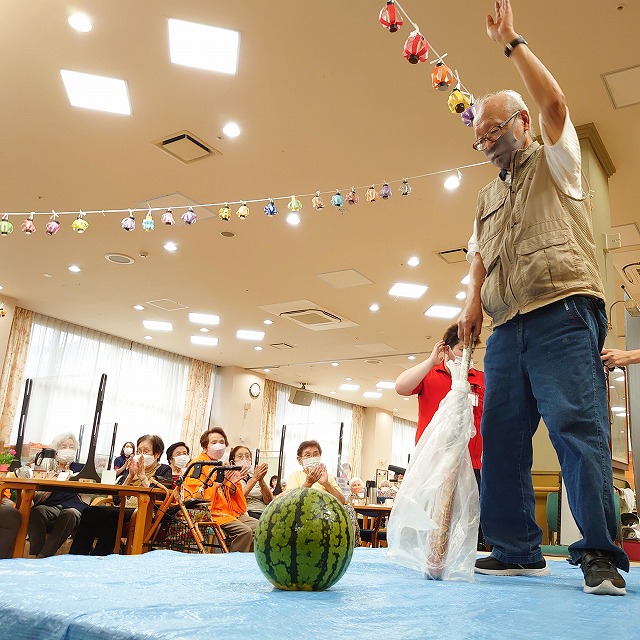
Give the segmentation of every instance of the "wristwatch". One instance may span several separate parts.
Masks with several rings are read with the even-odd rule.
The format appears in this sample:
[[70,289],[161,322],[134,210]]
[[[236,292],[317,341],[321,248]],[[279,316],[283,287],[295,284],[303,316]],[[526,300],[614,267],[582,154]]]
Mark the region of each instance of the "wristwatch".
[[518,37],[506,45],[504,53],[506,57],[509,57],[514,48],[521,44],[528,44],[526,40],[522,36],[518,36]]

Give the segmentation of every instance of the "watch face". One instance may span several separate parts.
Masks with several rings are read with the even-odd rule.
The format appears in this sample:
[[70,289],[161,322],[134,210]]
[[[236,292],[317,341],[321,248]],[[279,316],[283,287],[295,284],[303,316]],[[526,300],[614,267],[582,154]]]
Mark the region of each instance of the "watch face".
[[249,392],[251,397],[256,398],[260,395],[261,389],[259,384],[258,383],[254,383],[250,385]]

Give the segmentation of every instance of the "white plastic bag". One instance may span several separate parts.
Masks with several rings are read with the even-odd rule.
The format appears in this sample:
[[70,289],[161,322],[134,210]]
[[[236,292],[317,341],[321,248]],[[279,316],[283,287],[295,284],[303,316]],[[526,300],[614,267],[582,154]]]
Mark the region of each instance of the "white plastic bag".
[[421,438],[412,457],[402,484],[396,496],[387,529],[388,547],[388,558],[399,564],[422,572],[425,578],[473,582],[479,520],[479,499],[477,485],[468,450],[468,442],[474,431],[472,402],[469,395],[470,387],[467,379],[468,363],[463,363],[464,380],[454,380],[451,391],[445,397]]

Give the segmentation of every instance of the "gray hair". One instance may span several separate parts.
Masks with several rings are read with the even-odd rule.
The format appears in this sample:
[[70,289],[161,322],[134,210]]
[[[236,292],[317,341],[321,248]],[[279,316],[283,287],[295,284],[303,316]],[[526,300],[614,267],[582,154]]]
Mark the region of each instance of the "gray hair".
[[354,477],[350,480],[349,485],[350,489],[351,488],[355,482],[360,482],[360,483],[364,488],[365,483],[359,478],[358,477]]
[[56,436],[52,441],[50,447],[51,448],[57,451],[60,447],[61,443],[66,440],[69,439],[73,440],[75,449],[79,448],[78,440],[75,434],[71,432],[63,433]]
[[501,98],[508,111],[512,113],[516,111],[526,110],[530,117],[530,136],[535,139],[536,136],[533,124],[533,118],[531,118],[531,113],[526,103],[520,94],[513,90],[508,89],[494,92],[488,93],[475,100],[476,112],[476,117],[483,108],[485,103],[489,100],[496,97]]

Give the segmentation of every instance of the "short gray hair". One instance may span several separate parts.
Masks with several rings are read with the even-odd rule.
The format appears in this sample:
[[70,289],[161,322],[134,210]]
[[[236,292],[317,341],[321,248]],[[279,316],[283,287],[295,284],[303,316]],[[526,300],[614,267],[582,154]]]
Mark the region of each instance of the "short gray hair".
[[531,123],[530,126],[530,134],[532,138],[536,137],[530,110],[521,95],[517,92],[513,90],[508,89],[494,92],[488,93],[475,100],[476,116],[482,109],[485,103],[490,99],[497,97],[502,98],[509,112],[525,110],[529,113]]
[[56,436],[52,441],[50,447],[51,448],[57,451],[64,440],[70,439],[73,440],[75,449],[79,448],[78,440],[75,434],[71,432],[63,433]]

